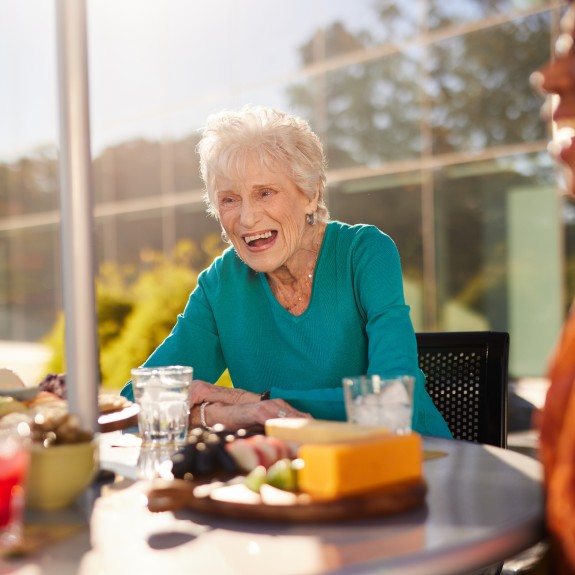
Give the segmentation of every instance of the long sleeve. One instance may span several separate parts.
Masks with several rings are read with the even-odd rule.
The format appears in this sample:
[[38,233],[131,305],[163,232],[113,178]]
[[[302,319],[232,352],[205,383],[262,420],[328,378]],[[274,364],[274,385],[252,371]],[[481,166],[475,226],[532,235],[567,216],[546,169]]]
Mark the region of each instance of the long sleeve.
[[364,232],[355,243],[352,253],[354,285],[360,307],[365,317],[368,342],[368,374],[375,374],[392,376],[402,374],[415,376],[414,403],[414,428],[424,434],[446,437],[452,437],[447,425],[425,389],[425,377],[418,366],[416,338],[409,314],[409,309],[404,300],[402,273],[399,254],[395,245],[391,238],[372,227],[366,227]]
[[[187,365],[193,367],[194,371],[193,378],[212,382],[216,381],[226,368],[217,329],[211,307],[206,298],[206,272],[202,272],[198,280],[198,284],[190,296],[183,313],[179,314],[175,325],[168,337],[162,342],[143,364],[144,367],[156,367],[172,365]],[[122,391],[122,394],[133,401],[133,392],[131,382],[127,382]]]

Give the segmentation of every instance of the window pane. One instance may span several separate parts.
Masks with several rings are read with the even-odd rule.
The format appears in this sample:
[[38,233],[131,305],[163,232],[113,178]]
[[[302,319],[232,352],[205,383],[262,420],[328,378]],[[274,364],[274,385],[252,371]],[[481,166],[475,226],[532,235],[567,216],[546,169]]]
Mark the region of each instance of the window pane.
[[545,127],[540,117],[539,111],[542,101],[529,85],[529,75],[549,58],[547,50],[541,48],[549,46],[549,14],[539,14],[502,25],[439,42],[430,48],[430,60],[429,99],[432,104],[431,123],[433,134],[433,153],[438,154],[464,150],[480,150],[487,147],[526,141],[534,141],[545,137]]
[[511,157],[489,162],[455,166],[438,171],[435,176],[436,200],[435,212],[437,267],[437,288],[440,328],[447,331],[501,330],[510,332],[512,341],[510,374],[517,376],[542,373],[564,315],[561,308],[562,294],[561,252],[557,232],[558,200],[553,181],[554,168],[547,154]]
[[0,163],[0,217],[14,216],[58,209],[59,202],[58,164],[55,149],[51,147],[46,147],[12,162]]
[[420,134],[421,114],[420,89],[415,80],[420,73],[420,51],[415,49],[402,53],[397,53],[382,59],[345,67],[290,87],[288,92],[291,109],[310,120],[315,130],[321,135],[331,170],[365,164],[372,166],[418,156],[421,151],[421,138]]
[[0,338],[28,341],[36,341],[45,336],[52,327],[57,311],[62,306],[60,284],[61,271],[60,264],[59,237],[55,228],[45,228],[37,230],[23,230],[13,234],[4,234],[0,236],[0,251],[2,258],[0,267]]
[[428,27],[432,29],[475,22],[491,16],[503,15],[507,15],[512,9],[516,10],[529,9],[552,4],[551,0],[516,0],[512,2],[508,0],[457,0],[457,2],[447,2],[444,0],[428,0],[429,7],[428,20]]
[[118,216],[116,223],[117,228],[116,232],[117,238],[117,262],[121,264],[128,263],[132,263],[141,264],[146,262],[149,255],[152,251],[161,252],[163,249],[162,224],[162,216],[160,210],[152,210],[145,212],[139,212]]

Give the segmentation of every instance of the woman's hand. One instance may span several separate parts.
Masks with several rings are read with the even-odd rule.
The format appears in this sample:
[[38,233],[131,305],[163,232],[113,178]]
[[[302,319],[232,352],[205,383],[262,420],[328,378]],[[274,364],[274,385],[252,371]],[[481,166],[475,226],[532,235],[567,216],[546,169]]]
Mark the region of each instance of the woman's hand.
[[242,390],[217,386],[201,380],[192,381],[190,425],[195,426],[201,426],[200,404],[209,403],[204,408],[205,423],[210,426],[220,423],[232,432],[242,428],[247,429],[259,426],[263,426],[268,419],[280,417],[296,417],[311,418],[311,416],[294,408],[282,398],[260,401],[260,395]]
[[[258,401],[250,403],[227,404],[217,402],[206,405],[204,409],[205,421],[207,425],[211,427],[218,423],[222,424],[227,429],[231,431],[235,431],[239,429],[249,429],[253,427],[265,426],[266,420],[279,417],[289,417],[312,418],[309,414],[300,411],[292,407],[285,401],[281,399],[275,399],[263,401],[259,401],[258,395]],[[193,414],[193,420],[194,424],[200,424],[198,415]]]
[[239,389],[219,386],[200,380],[192,380],[191,404],[200,404],[207,401],[213,403],[219,402],[231,405],[236,405],[242,403],[253,403],[260,400],[260,395],[258,394]]

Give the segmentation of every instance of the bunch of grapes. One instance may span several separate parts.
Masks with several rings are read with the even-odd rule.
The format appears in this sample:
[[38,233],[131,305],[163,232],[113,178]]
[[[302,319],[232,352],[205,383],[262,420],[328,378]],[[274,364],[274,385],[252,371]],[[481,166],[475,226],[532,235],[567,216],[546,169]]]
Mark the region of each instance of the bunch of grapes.
[[192,480],[199,476],[229,475],[239,472],[237,464],[226,448],[226,445],[232,442],[238,437],[245,435],[243,430],[233,433],[226,431],[224,427],[218,424],[209,430],[202,428],[195,428],[190,432],[186,445],[179,449],[172,457],[172,472],[175,478]]
[[62,399],[66,399],[66,391],[65,382],[66,378],[65,374],[47,374],[44,378],[40,383],[39,386],[42,391],[50,392]]

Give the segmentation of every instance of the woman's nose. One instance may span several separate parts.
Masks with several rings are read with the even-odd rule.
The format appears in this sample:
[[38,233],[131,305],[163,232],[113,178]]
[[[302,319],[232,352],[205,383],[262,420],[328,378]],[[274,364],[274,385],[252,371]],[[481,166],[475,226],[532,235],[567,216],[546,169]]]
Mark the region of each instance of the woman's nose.
[[256,205],[252,201],[248,200],[244,200],[241,205],[240,220],[243,226],[250,227],[257,221],[258,215],[258,210]]

